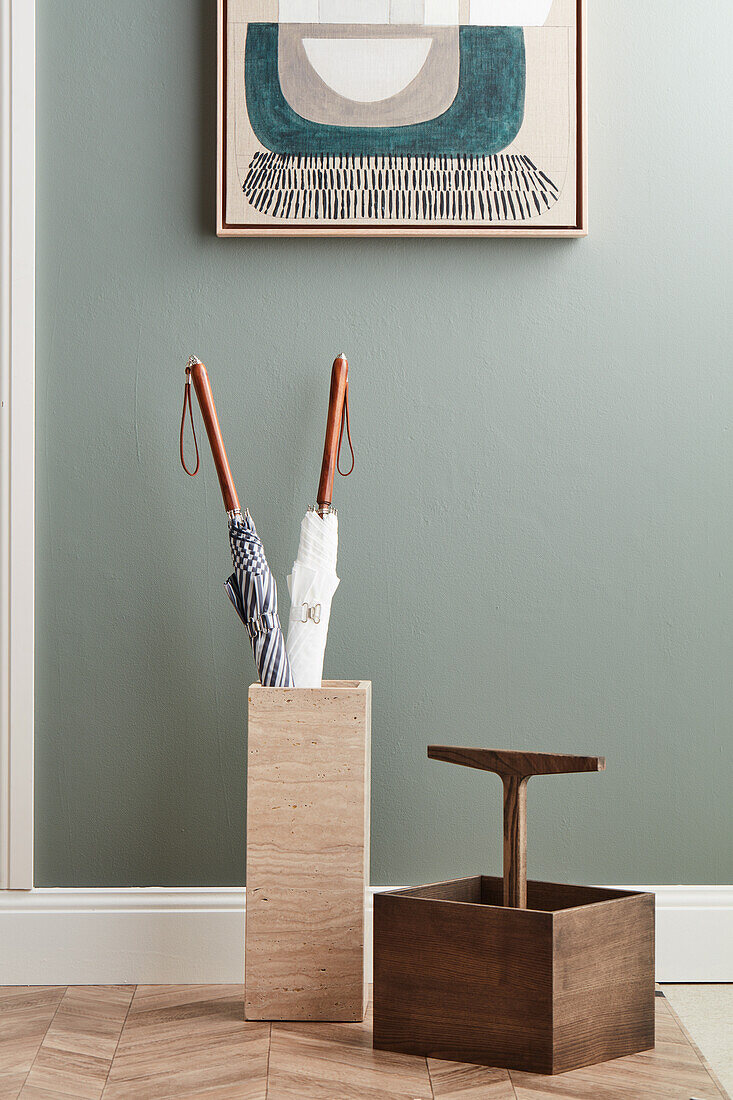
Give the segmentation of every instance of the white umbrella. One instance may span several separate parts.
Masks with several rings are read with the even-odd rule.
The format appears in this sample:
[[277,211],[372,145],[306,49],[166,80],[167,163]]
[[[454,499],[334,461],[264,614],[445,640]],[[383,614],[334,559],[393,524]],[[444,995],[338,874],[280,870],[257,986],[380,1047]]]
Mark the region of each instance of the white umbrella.
[[345,425],[352,458],[350,474],[354,467],[348,415],[348,362],[342,354],[333,364],[326,436],[321,475],[316,505],[309,508],[302,522],[298,552],[288,582],[291,599],[291,607],[286,646],[295,687],[320,688],[332,600],[339,582],[336,570],[338,547],[338,518],[331,502],[335,469],[339,468],[339,453]]
[[287,639],[287,649],[294,681],[297,687],[320,687],[329,622],[332,598],[339,583],[336,568],[338,544],[338,522],[335,510],[322,516],[314,509],[309,509],[302,522],[299,550],[288,583],[291,599],[291,609]]

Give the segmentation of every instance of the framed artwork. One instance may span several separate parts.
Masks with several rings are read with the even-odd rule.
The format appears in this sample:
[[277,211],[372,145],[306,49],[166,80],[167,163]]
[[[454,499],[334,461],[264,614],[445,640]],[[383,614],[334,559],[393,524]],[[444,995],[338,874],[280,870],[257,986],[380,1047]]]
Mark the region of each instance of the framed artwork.
[[218,234],[222,236],[271,235],[389,235],[581,236],[586,233],[585,87],[584,60],[585,0],[219,0]]

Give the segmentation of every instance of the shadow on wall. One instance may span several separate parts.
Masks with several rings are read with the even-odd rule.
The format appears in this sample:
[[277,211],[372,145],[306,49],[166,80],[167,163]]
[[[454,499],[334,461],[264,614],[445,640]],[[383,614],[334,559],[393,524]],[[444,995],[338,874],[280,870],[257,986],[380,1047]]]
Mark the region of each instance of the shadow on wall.
[[200,145],[198,161],[199,193],[198,228],[205,234],[216,234],[217,97],[217,0],[199,0],[198,25],[199,63],[192,74],[197,86],[198,117],[197,122]]

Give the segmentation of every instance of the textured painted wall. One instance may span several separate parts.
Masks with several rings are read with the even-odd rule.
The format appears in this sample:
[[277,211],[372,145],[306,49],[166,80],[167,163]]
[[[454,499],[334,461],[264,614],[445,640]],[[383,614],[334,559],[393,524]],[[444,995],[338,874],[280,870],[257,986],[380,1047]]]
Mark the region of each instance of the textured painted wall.
[[630,0],[590,13],[591,238],[584,241],[218,241],[214,234],[215,0],[38,0],[38,324],[37,883],[43,885],[236,884],[243,880],[246,693],[254,672],[245,637],[221,587],[229,568],[223,512],[209,454],[195,482],[178,465],[177,436],[185,358],[195,350],[210,367],[234,471],[264,537],[284,595],[302,511],[316,491],[331,357],[343,349],[351,359],[356,472],[337,487],[342,526],[340,569],[326,673],[374,680],[373,882],[403,883],[499,867],[499,781],[425,760],[429,740],[607,754],[606,775],[536,780],[530,788],[530,873],[579,881],[712,883],[733,881],[732,462],[730,142],[724,138],[733,38],[728,0],[713,0],[699,21],[684,0],[668,0],[663,12]]

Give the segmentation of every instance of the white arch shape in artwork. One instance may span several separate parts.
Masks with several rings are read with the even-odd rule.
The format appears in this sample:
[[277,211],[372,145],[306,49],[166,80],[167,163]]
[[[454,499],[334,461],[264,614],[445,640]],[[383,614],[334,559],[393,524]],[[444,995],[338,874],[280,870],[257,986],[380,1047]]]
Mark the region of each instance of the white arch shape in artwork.
[[303,38],[303,45],[310,64],[326,85],[342,97],[359,103],[371,103],[386,100],[398,94],[418,76],[426,61],[432,44],[431,37],[409,38]]

